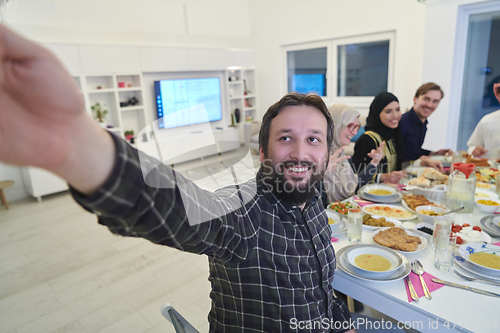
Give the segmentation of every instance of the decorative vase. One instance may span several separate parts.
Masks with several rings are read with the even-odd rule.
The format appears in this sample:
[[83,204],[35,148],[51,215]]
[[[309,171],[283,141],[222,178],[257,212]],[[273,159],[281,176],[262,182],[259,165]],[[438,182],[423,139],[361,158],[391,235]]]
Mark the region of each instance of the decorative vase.
[[104,122],[99,122],[99,124],[102,128],[106,129],[107,128],[107,124]]

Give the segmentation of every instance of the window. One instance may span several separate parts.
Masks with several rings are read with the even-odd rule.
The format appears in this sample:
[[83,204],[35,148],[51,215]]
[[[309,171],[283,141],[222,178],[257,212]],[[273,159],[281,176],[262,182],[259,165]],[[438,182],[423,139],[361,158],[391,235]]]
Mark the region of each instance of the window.
[[392,91],[392,84],[394,37],[394,32],[387,32],[353,37],[333,39],[323,42],[313,42],[287,46],[283,47],[286,67],[286,86],[287,92],[296,91],[302,93],[313,92],[323,97],[328,104],[340,102],[358,106],[369,106],[374,96],[383,91]]

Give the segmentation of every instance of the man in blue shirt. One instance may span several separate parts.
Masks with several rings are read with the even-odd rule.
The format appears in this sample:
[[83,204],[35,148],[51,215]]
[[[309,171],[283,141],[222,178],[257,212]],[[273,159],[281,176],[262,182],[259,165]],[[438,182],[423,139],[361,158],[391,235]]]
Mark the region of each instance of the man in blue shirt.
[[[438,106],[441,99],[443,98],[444,94],[439,85],[429,82],[419,87],[414,98],[414,105],[411,110],[402,115],[399,126],[403,137],[405,153],[405,160],[408,161],[420,159],[430,161],[429,155],[444,155],[451,154],[453,150],[447,149],[443,149],[434,152],[422,148],[426,133],[428,123],[427,119],[434,111]],[[438,161],[432,163],[434,168],[442,170],[442,164]]]

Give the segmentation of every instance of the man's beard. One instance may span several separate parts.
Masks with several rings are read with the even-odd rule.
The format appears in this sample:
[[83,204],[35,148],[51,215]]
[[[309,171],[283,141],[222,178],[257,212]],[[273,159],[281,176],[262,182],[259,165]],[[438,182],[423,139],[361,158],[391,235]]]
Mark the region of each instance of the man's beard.
[[[265,184],[271,187],[272,191],[279,200],[295,205],[301,205],[313,197],[316,192],[315,188],[323,177],[326,170],[327,162],[322,168],[320,165],[306,161],[295,161],[291,160],[282,162],[275,164],[270,159],[266,157],[262,164],[263,166],[262,178]],[[311,170],[310,175],[306,182],[302,182],[304,178],[300,177],[291,177],[291,180],[286,179],[285,174],[285,167],[298,166],[305,167]]]

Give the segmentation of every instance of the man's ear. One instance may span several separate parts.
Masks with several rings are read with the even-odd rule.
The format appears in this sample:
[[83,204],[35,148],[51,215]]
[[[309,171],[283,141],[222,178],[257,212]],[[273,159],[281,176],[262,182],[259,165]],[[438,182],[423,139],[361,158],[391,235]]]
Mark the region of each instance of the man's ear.
[[261,164],[264,160],[264,155],[263,148],[261,147],[259,147],[259,157]]
[[416,102],[416,100],[419,98],[416,97],[413,98],[414,106]]

